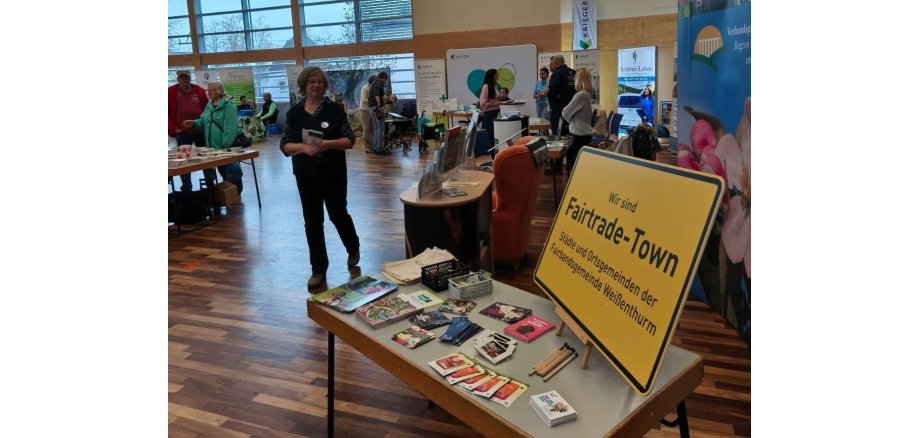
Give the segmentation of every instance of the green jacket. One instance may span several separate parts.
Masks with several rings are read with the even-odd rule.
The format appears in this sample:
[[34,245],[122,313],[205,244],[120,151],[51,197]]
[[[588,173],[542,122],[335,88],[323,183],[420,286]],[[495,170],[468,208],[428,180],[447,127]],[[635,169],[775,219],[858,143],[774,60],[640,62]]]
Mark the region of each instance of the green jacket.
[[236,106],[223,99],[215,108],[212,102],[208,102],[200,118],[194,121],[195,128],[203,129],[208,147],[220,149],[225,149],[230,148],[240,131]]

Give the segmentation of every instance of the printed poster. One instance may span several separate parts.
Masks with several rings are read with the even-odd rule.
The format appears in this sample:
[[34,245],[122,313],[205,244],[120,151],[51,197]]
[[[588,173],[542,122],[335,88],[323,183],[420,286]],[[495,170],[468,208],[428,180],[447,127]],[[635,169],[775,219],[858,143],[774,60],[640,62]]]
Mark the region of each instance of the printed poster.
[[234,104],[240,104],[240,96],[246,96],[250,101],[255,102],[255,90],[252,67],[234,68],[218,69],[218,73],[225,90],[226,97],[231,100]]
[[711,236],[691,293],[706,302],[736,328],[746,342],[750,343],[751,315],[751,25],[751,3],[747,1],[738,5],[710,2],[688,2],[678,8],[678,79],[680,98],[674,109],[678,119],[677,142],[678,166],[719,175],[726,183],[726,195],[720,205],[720,221]]
[[429,119],[435,107],[447,93],[445,61],[442,59],[415,60],[415,76],[417,111],[420,115],[424,113]]

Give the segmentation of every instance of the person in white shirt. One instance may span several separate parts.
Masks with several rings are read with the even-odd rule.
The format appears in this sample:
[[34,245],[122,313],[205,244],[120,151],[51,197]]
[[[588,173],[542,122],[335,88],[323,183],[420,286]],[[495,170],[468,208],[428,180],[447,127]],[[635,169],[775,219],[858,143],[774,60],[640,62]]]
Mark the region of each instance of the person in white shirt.
[[360,97],[359,114],[362,126],[364,147],[366,153],[370,153],[374,152],[374,143],[375,117],[372,117],[368,109],[368,97],[370,86],[376,78],[376,76],[370,76],[366,84],[362,86],[360,93]]

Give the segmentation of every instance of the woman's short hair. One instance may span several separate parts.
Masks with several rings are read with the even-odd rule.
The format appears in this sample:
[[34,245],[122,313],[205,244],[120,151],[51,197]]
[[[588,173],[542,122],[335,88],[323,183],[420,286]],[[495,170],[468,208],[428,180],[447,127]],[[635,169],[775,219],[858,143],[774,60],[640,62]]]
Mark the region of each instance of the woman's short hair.
[[323,90],[324,94],[329,89],[330,85],[328,78],[320,67],[312,66],[304,69],[299,75],[297,79],[297,85],[300,95],[306,97],[306,86],[309,77],[319,73],[322,77],[324,86]]
[[221,97],[225,96],[225,89],[221,81],[214,81],[213,82],[209,82],[208,85],[212,85],[213,84],[216,88]]
[[539,71],[541,72],[545,72],[545,73],[549,74],[549,71],[547,67],[541,67]]
[[590,71],[586,68],[582,67],[577,70],[575,76],[575,87],[576,91],[586,91],[590,93],[593,91],[593,86],[592,79]]

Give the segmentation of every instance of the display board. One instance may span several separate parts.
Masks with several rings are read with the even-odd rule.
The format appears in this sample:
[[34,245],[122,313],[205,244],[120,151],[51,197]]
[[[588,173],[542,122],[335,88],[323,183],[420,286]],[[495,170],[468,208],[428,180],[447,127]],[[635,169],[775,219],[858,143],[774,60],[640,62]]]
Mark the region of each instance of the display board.
[[292,106],[305,96],[300,96],[297,85],[297,79],[299,75],[304,69],[304,67],[299,65],[288,65],[286,68],[286,72],[290,102]]
[[[619,110],[624,116],[621,122],[621,127],[631,127],[643,122],[638,112],[641,107],[639,97],[646,85],[650,85],[654,96],[657,96],[656,75],[657,47],[646,47],[622,49],[618,50],[618,98],[617,102]],[[620,135],[626,134],[625,129],[620,129]]]
[[195,72],[195,83],[205,89],[207,89],[207,85],[211,82],[221,81],[220,80],[217,70],[200,70]]
[[435,106],[440,102],[442,97],[447,97],[445,61],[442,59],[425,59],[415,61],[415,80],[416,92],[417,112],[430,117]]
[[[650,391],[681,312],[719,207],[724,183],[716,176],[592,148],[583,148],[579,155],[534,274],[535,281],[572,319],[590,338],[597,350],[615,367],[637,392],[644,395]],[[603,184],[598,183],[597,175],[605,175]]]
[[588,69],[591,73],[593,87],[592,98],[592,103],[596,105],[599,101],[600,91],[600,80],[599,75],[600,67],[598,50],[584,50],[586,51],[575,52],[572,68],[576,70],[583,67]]
[[452,49],[447,51],[446,57],[448,97],[458,99],[458,104],[462,106],[478,102],[486,71],[492,68],[498,69],[498,85],[509,88],[509,96],[515,100],[524,101],[525,114],[535,114],[536,107],[532,95],[537,78],[536,53],[536,46],[532,44],[525,45],[467,49]]
[[250,101],[255,102],[255,88],[252,67],[234,68],[218,69],[219,78],[223,85],[225,90],[225,95],[229,98],[236,104],[240,104],[240,96],[246,96]]
[[722,207],[722,222],[697,277],[697,281],[692,293],[706,302],[736,328],[746,342],[751,342],[751,255],[752,211],[751,185],[752,181],[751,144],[751,61],[751,3],[705,3],[689,2],[679,7],[678,20],[678,55],[679,103],[673,107],[678,128],[676,136],[677,162],[682,167],[707,171],[723,177],[727,183],[728,195]]

